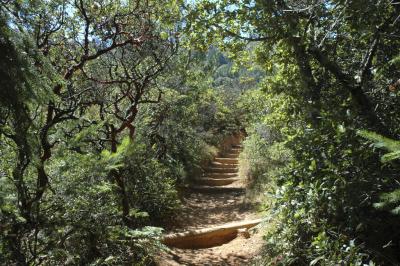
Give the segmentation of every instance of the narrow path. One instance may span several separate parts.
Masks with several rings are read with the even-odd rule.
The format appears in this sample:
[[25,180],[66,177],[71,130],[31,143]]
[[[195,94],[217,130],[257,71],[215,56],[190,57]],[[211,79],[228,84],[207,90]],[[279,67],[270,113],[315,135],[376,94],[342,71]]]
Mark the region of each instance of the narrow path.
[[248,265],[257,254],[262,244],[261,233],[250,229],[260,222],[251,204],[245,203],[245,180],[238,178],[238,157],[241,151],[241,145],[233,145],[230,151],[215,159],[202,177],[196,180],[188,189],[188,194],[185,198],[183,209],[175,224],[168,228],[163,242],[171,247],[171,252],[161,255],[156,263],[161,266],[182,265]]

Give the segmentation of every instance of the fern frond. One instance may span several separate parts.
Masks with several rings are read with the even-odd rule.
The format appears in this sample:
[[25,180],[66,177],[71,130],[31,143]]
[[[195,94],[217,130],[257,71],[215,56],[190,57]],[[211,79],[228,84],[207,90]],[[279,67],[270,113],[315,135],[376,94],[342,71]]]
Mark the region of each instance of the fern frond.
[[[373,145],[377,148],[381,148],[386,150],[390,152],[381,157],[381,161],[384,163],[392,161],[400,158],[400,141],[390,139],[382,136],[373,132],[363,130],[356,133],[357,134],[373,142]],[[400,215],[400,188],[389,193],[385,193],[380,196],[380,202],[374,203],[373,205],[376,209],[380,209],[391,208],[391,213],[396,215]]]
[[[383,136],[376,133],[363,130],[357,132],[358,135],[373,142],[373,144],[376,148],[380,148],[385,149],[391,153],[396,153],[396,156],[400,156],[398,153],[400,153],[400,141],[394,140]],[[393,156],[395,157],[394,159],[400,158],[393,155],[395,154],[391,154],[388,159]]]

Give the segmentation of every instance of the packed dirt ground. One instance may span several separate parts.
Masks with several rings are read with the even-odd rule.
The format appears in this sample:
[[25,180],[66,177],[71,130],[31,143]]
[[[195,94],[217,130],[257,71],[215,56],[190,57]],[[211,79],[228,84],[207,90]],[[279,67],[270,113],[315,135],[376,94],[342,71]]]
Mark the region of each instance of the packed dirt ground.
[[[179,218],[176,225],[168,229],[174,232],[178,232],[215,226],[231,222],[258,218],[251,205],[244,203],[244,195],[238,195],[234,193],[210,194],[192,193],[186,200],[183,213]],[[249,229],[249,234],[239,234],[237,238],[223,245],[210,248],[200,249],[185,249],[171,248],[171,252],[163,254],[159,259],[157,263],[161,266],[165,265],[169,266],[178,265],[248,265],[252,260],[256,258],[263,244],[261,231],[257,228]]]
[[[251,221],[260,218],[255,209],[255,206],[246,200],[245,194],[246,188],[246,182],[243,177],[229,185],[217,186],[195,186],[187,190],[182,211],[175,221],[166,227],[166,234],[177,233],[194,232],[200,229],[212,229],[224,225],[231,224],[236,222]],[[257,258],[263,243],[262,236],[259,226],[247,229],[239,229],[233,239],[229,239],[220,245],[206,248],[181,248],[171,247],[169,251],[162,254],[157,258],[157,264],[161,266],[186,265],[249,265],[253,260]],[[225,166],[220,164],[219,168],[211,168],[206,172],[206,176],[212,176],[213,171],[220,171],[228,173],[238,173],[237,168],[225,171],[221,169]],[[230,156],[233,160],[237,160],[240,150]],[[234,161],[236,166],[238,161]]]

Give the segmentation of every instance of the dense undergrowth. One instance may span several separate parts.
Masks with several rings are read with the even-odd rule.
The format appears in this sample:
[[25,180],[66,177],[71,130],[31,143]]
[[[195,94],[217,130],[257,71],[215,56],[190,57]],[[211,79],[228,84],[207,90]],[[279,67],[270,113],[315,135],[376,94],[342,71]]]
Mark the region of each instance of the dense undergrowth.
[[180,210],[180,187],[191,178],[201,173],[201,167],[216,154],[217,147],[224,138],[239,130],[240,124],[230,106],[239,91],[224,93],[224,84],[232,83],[236,76],[231,72],[232,62],[214,47],[205,52],[178,49],[179,5],[168,1],[158,2],[142,2],[137,5],[123,1],[16,1],[2,1],[0,19],[1,86],[0,97],[0,265],[152,265],[154,254],[165,248],[159,242],[162,231],[161,225],[172,219]]
[[[318,131],[312,129],[301,123],[299,117],[293,115],[290,104],[285,104],[293,100],[281,95],[266,94],[261,91],[253,91],[266,99],[266,113],[258,116],[260,120],[251,119],[247,128],[248,136],[244,142],[242,161],[246,162],[253,193],[262,194],[267,221],[263,259],[256,264],[267,265],[397,265],[398,255],[397,240],[399,236],[395,227],[399,220],[397,213],[398,201],[398,175],[394,164],[389,164],[398,157],[398,143],[369,132],[361,133],[356,129],[331,122],[327,125],[321,125]],[[366,139],[371,140],[377,148],[383,148],[392,153],[380,161],[381,152],[373,148]]]
[[[262,265],[397,265],[399,260],[398,253],[399,233],[395,226],[399,221],[397,209],[399,201],[398,192],[399,177],[397,169],[398,143],[379,135],[360,130],[368,127],[363,119],[352,106],[345,94],[331,96],[331,86],[335,86],[333,81],[321,93],[321,106],[317,125],[313,125],[308,120],[300,99],[296,95],[296,90],[302,86],[287,75],[296,75],[296,70],[288,71],[291,63],[285,63],[281,67],[277,66],[259,90],[249,92],[260,97],[243,96],[242,107],[248,112],[247,125],[248,136],[244,142],[244,152],[241,157],[248,163],[248,173],[256,192],[263,194],[269,224],[265,238],[264,258],[258,262]],[[398,97],[397,93],[385,93],[391,101]],[[383,99],[374,99],[383,105],[390,104]],[[382,149],[389,150],[389,155],[383,156]],[[262,101],[262,108],[252,108]],[[392,128],[394,133],[398,128]]]
[[[320,5],[309,2],[284,1],[256,2],[252,5],[244,1],[232,8],[226,3],[213,4],[204,2],[194,7],[192,12],[200,16],[191,27],[200,31],[205,24],[212,25],[225,32],[226,36],[217,34],[212,28],[205,31],[208,35],[204,42],[223,42],[223,46],[238,58],[237,63],[251,68],[256,61],[267,73],[258,90],[243,93],[238,101],[248,135],[245,141],[242,159],[247,165],[247,172],[255,192],[263,195],[269,224],[265,238],[266,243],[263,258],[259,263],[263,265],[399,265],[399,231],[396,227],[400,220],[397,212],[399,203],[398,142],[394,141],[399,135],[398,104],[399,88],[398,41],[389,37],[399,29],[388,23],[395,21],[399,10],[389,2],[355,2],[330,1]],[[248,46],[246,41],[257,41],[258,47],[251,51],[244,48]],[[355,12],[362,6],[363,13],[369,18],[361,20],[361,14]],[[236,28],[238,21],[249,28]],[[216,12],[225,8],[225,13]],[[390,153],[384,156],[385,149]]]

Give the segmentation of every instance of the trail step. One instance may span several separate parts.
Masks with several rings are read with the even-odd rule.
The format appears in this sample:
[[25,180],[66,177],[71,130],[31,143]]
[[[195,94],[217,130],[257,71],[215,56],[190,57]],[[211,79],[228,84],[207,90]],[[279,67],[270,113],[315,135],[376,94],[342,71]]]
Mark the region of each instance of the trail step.
[[226,158],[237,159],[238,158],[238,154],[232,153],[227,153],[222,157]]
[[241,152],[240,150],[232,150],[225,152],[228,154],[234,154],[238,157]]
[[222,186],[232,184],[232,183],[241,180],[238,178],[227,178],[223,179],[207,178],[201,178],[195,180],[195,183],[208,186]]
[[213,167],[222,168],[237,168],[238,166],[238,164],[236,163],[223,163],[214,161],[214,162],[211,163],[212,168]]
[[205,173],[204,178],[213,178],[217,179],[230,178],[238,177],[238,174],[236,173]]
[[210,228],[206,228],[197,230],[193,230],[181,233],[177,233],[166,235],[162,238],[162,243],[170,247],[174,247],[184,249],[193,249],[208,248],[221,245],[226,243],[236,238],[238,234],[238,230],[243,229],[248,229],[257,225],[263,220],[261,219],[257,219],[253,220],[249,220],[237,222],[230,223]]
[[214,167],[210,167],[206,169],[206,172],[213,173],[236,173],[238,172],[238,168],[234,167],[236,168],[228,168]]
[[230,145],[233,147],[231,148],[235,148],[242,149],[243,147],[243,146],[239,144]]
[[238,159],[236,158],[228,158],[218,157],[213,160],[216,162],[223,163],[232,164],[236,164],[238,163]]
[[202,185],[204,186],[198,185],[190,185],[187,187],[193,191],[202,193],[206,194],[223,193],[233,193],[244,194],[246,190],[245,188],[241,187],[220,186],[208,186]]

